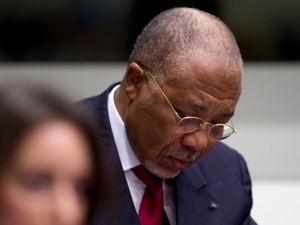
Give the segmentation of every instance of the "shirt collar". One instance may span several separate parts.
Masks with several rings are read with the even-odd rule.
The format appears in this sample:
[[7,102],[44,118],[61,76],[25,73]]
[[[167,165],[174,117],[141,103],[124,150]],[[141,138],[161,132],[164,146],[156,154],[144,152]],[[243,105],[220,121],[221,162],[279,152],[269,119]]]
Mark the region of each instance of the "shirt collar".
[[113,135],[117,148],[118,153],[121,161],[122,167],[124,171],[130,170],[135,167],[141,164],[135,155],[129,143],[125,128],[125,125],[116,108],[116,106],[114,100],[114,95],[117,89],[118,89],[120,85],[118,85],[113,88],[108,97],[108,108],[109,118],[112,130]]

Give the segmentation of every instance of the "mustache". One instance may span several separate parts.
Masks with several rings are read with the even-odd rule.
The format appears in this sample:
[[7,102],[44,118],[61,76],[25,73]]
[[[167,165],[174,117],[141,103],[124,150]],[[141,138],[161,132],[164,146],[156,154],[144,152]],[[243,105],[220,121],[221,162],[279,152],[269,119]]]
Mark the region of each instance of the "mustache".
[[170,154],[172,156],[176,158],[183,159],[187,161],[194,161],[198,159],[200,155],[201,154],[197,151],[191,149],[181,148],[181,149],[174,151]]

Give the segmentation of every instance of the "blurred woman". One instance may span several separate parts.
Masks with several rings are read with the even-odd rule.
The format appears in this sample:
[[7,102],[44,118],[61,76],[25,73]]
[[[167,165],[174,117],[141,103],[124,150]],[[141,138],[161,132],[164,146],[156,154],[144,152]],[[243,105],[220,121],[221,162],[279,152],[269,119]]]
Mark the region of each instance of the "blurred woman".
[[10,83],[0,85],[0,225],[80,225],[85,224],[89,213],[94,204],[101,174],[98,166],[100,165],[96,140],[91,122],[84,119],[91,116],[85,116],[79,109],[69,105],[62,97],[44,87],[25,84]]

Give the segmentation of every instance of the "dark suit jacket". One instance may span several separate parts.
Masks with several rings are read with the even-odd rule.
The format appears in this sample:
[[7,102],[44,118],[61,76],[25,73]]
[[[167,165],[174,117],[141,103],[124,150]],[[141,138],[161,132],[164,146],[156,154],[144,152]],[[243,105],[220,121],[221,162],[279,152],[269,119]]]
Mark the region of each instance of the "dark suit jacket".
[[[220,142],[218,142],[210,153],[193,165],[182,171],[177,177],[172,180],[174,187],[175,193],[176,215],[177,225],[251,225],[256,224],[249,215],[252,207],[251,181],[245,161],[239,153]],[[104,169],[107,175],[111,178],[112,186],[109,190],[109,201],[105,203],[100,202],[91,219],[89,224],[96,225],[139,225],[139,221],[132,200],[115,144],[109,120],[107,104],[108,104],[108,95],[111,90],[116,84],[108,88],[105,92],[98,96],[90,97],[79,102],[93,112],[98,128],[98,135],[102,146],[101,150],[101,154],[105,161]],[[213,210],[208,206],[215,202],[217,207]]]

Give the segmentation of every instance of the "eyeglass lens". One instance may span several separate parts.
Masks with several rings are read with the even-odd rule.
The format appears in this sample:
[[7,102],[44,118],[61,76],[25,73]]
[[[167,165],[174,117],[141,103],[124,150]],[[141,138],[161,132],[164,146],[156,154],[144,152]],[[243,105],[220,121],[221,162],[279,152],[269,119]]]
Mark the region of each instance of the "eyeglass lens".
[[[234,131],[231,127],[226,125],[222,125],[216,124],[217,125],[210,126],[208,129],[208,135],[211,139],[215,140],[219,140],[224,139],[228,137],[232,134],[234,133]],[[193,132],[197,130],[202,126],[204,122],[199,118],[193,117],[186,117],[188,118],[184,118],[178,123],[178,127],[182,129],[183,131],[188,132]]]

